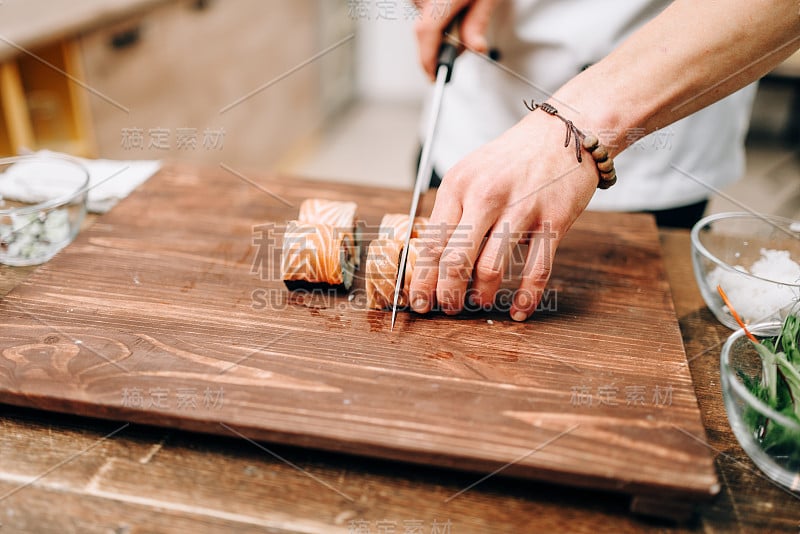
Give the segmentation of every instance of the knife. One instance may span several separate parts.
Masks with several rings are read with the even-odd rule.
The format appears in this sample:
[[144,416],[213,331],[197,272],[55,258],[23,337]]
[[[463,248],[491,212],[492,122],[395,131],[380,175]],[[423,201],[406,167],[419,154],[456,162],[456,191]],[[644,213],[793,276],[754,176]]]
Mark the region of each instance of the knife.
[[[392,331],[396,321],[397,309],[402,283],[406,270],[408,255],[408,249],[414,222],[417,212],[421,193],[429,188],[432,169],[430,154],[437,126],[445,86],[451,79],[454,62],[460,51],[458,45],[446,40],[440,46],[437,64],[437,72],[433,96],[421,155],[419,164],[409,213],[410,223],[406,234],[398,268],[397,280],[395,284],[390,331]],[[445,36],[456,35],[462,19],[459,13],[450,23],[444,32]]]

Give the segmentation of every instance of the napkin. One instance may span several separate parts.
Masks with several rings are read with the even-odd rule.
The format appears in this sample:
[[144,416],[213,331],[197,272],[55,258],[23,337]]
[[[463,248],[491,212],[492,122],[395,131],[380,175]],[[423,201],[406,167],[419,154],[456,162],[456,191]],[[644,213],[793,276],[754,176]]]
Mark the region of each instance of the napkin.
[[[76,158],[70,157],[82,163],[90,175],[87,206],[88,211],[96,213],[105,213],[160,169],[162,162],[155,160],[130,160],[132,161]],[[54,197],[54,191],[60,195],[64,185],[59,182],[57,175],[52,171],[59,168],[61,163],[43,161],[33,163],[22,161],[9,166],[4,173],[0,173],[0,197],[12,200],[31,203],[41,202]],[[41,150],[33,154],[44,156],[66,156],[55,152]],[[35,172],[36,186],[31,186],[30,179]],[[69,190],[62,193],[68,194]]]

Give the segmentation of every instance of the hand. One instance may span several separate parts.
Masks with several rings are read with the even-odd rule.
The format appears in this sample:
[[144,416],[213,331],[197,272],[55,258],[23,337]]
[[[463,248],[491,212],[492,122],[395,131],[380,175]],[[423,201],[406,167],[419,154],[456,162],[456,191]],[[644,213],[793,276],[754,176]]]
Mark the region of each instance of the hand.
[[450,0],[446,2],[442,0],[414,0],[421,14],[421,19],[416,23],[415,28],[418,43],[420,60],[424,70],[430,79],[434,80],[440,46],[442,42],[444,30],[456,15],[464,11],[464,16],[459,29],[460,39],[466,47],[483,54],[488,53],[488,45],[485,35],[493,9],[500,0]]
[[[565,125],[560,121],[542,112],[533,112],[500,137],[469,155],[446,174],[438,191],[428,231],[424,232],[425,262],[418,261],[413,273],[410,295],[411,308],[417,313],[428,313],[436,301],[446,314],[456,314],[462,310],[471,276],[473,285],[469,292],[475,305],[489,306],[493,304],[513,247],[527,236],[533,236],[520,285],[514,296],[510,312],[512,319],[523,322],[536,308],[549,278],[556,249],[561,239],[588,203],[596,189],[598,174],[592,157],[584,151],[582,164],[577,162],[574,147],[564,148]],[[543,229],[552,234],[541,239],[536,237]]]

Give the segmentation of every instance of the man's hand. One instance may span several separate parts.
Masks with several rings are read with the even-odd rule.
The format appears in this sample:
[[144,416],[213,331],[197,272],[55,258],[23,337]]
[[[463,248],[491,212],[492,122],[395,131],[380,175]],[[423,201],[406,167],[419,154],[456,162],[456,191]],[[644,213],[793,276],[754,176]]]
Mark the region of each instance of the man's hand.
[[[521,283],[515,295],[510,313],[514,320],[523,321],[533,313],[548,281],[558,243],[590,200],[597,186],[598,174],[592,157],[584,152],[583,162],[578,164],[573,147],[563,148],[565,127],[562,122],[541,112],[530,114],[500,137],[469,155],[446,174],[438,191],[428,231],[423,232],[425,262],[418,260],[409,293],[412,309],[420,313],[428,313],[436,301],[446,314],[455,314],[461,311],[472,278],[470,294],[474,305],[492,306],[513,247],[527,236],[532,240]],[[537,241],[543,230],[553,234]]]
[[415,3],[420,11],[421,17],[415,27],[419,50],[420,60],[424,70],[430,79],[434,80],[439,50],[445,29],[454,17],[463,11],[464,15],[459,29],[461,42],[468,48],[480,53],[488,53],[488,45],[485,35],[493,9],[500,0],[416,0]]

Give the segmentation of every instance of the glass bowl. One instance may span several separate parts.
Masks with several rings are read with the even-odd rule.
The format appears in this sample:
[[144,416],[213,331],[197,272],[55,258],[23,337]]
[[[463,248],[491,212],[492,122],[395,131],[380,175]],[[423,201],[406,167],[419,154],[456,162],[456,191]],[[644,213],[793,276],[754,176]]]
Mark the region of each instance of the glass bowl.
[[[763,372],[761,359],[753,345],[746,337],[743,329],[739,329],[728,338],[722,349],[721,358],[721,380],[724,403],[733,432],[744,450],[757,466],[772,480],[794,491],[800,490],[800,424],[773,409],[750,392],[744,381],[743,375],[750,380],[760,380]],[[747,327],[755,337],[768,337],[777,335],[781,329],[781,322],[770,322]]]
[[737,329],[738,325],[717,291],[717,285],[721,285],[733,306],[745,323],[758,323],[779,320],[794,307],[800,298],[800,265],[791,266],[791,262],[800,263],[800,223],[785,218],[744,213],[721,213],[706,217],[698,222],[691,231],[692,257],[695,276],[702,295],[709,308],[720,322],[732,329]]
[[47,261],[75,238],[85,217],[89,184],[89,173],[80,162],[67,156],[53,154],[0,158],[0,194],[4,197],[0,203],[0,263],[15,266],[37,265]]

